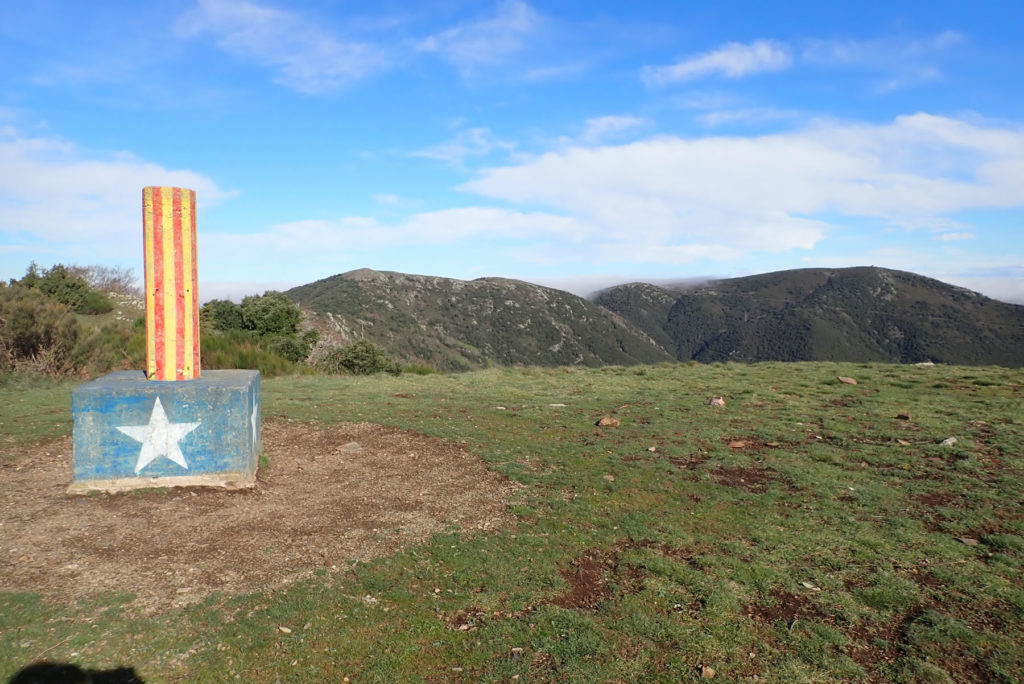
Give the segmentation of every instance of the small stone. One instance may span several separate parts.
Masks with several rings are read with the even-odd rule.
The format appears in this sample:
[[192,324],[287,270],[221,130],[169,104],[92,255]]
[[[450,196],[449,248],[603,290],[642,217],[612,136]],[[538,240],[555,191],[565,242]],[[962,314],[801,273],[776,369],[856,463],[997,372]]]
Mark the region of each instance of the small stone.
[[724,406],[726,405],[723,397],[719,396],[713,396],[709,401],[709,406]]
[[957,443],[957,438],[952,436],[945,439],[940,442],[940,446],[951,446]]
[[843,384],[856,385],[857,381],[852,378],[844,376],[838,376],[838,380]]
[[705,679],[710,679],[716,677],[716,669],[706,665],[701,667],[701,677]]
[[507,410],[506,407],[502,406],[495,406],[494,409],[499,411],[503,411]]
[[562,403],[551,403],[547,405],[552,408],[559,408],[566,407],[566,404]]
[[596,425],[602,427],[617,427],[621,424],[619,419],[606,416],[604,416],[597,421]]
[[611,474],[604,474],[603,479],[609,482],[614,482],[615,478],[615,476]]
[[977,546],[980,542],[976,539],[968,537],[960,537],[956,539],[965,545],[972,546]]
[[911,445],[911,442],[901,439],[896,439],[897,443],[904,446],[908,446]]
[[288,634],[293,633],[291,629],[285,626],[279,626],[279,631],[284,634]]
[[647,451],[653,453],[657,451],[657,447],[655,446],[650,446],[652,447],[648,447]]
[[908,413],[898,413],[895,417],[896,419],[901,420],[907,420],[907,421],[911,420],[911,415]]
[[341,450],[342,452],[351,453],[358,452],[362,450],[361,445],[354,441],[342,445]]
[[915,364],[913,364],[917,367],[931,367],[935,365],[933,362],[929,361],[924,361],[926,362],[919,362]]
[[734,449],[739,449],[743,448],[748,444],[744,441],[733,441],[728,444],[728,447]]

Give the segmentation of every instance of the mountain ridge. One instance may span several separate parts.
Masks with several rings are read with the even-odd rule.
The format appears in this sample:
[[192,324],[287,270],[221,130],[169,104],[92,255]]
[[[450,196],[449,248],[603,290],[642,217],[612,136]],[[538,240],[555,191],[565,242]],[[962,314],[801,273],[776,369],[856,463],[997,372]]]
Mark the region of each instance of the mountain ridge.
[[586,299],[557,289],[496,276],[466,280],[365,269],[350,271],[288,290],[286,294],[306,309],[321,328],[331,328],[340,344],[367,338],[403,362],[428,364],[443,370],[471,369],[492,365],[626,365],[672,361],[884,361],[908,363],[927,361],[983,365],[1024,366],[1024,306],[1001,302],[972,291],[908,272],[870,266],[834,269],[798,269],[690,284],[664,285],[636,282],[606,288]]

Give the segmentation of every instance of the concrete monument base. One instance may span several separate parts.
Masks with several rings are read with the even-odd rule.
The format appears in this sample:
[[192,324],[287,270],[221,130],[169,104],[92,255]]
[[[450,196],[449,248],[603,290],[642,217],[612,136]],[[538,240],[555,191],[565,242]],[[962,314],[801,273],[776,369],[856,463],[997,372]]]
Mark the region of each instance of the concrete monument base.
[[188,486],[240,488],[253,486],[262,446],[260,429],[261,425],[260,381],[258,370],[205,370],[199,379],[169,381],[148,380],[143,371],[114,372],[73,389],[72,406],[74,425],[74,475],[68,493],[83,494],[92,491],[122,491],[142,488]]

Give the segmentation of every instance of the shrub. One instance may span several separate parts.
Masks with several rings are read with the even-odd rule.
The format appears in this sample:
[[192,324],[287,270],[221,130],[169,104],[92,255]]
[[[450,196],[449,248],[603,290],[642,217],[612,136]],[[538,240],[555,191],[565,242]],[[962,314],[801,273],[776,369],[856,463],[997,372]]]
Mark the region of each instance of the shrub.
[[211,300],[201,307],[200,317],[202,321],[222,331],[244,329],[242,310],[238,305],[228,300]]
[[296,335],[298,325],[301,320],[301,312],[297,306],[282,293],[275,291],[268,291],[262,296],[248,296],[243,299],[240,307],[244,328],[255,331],[261,336],[270,335]]
[[345,347],[333,349],[325,355],[318,365],[318,369],[328,373],[337,374],[345,373],[367,375],[385,372],[394,375],[400,375],[403,369],[381,348],[366,340],[361,340]]
[[203,336],[202,340],[201,357],[201,369],[256,369],[265,377],[301,372],[307,367],[298,365],[279,355],[261,348],[258,337],[250,331],[235,330],[224,333]]
[[408,364],[403,367],[403,372],[404,372],[416,375],[430,375],[436,373],[436,369],[428,364],[422,363],[411,363],[413,364]]
[[21,284],[30,287],[38,288],[39,291],[57,301],[70,307],[74,312],[84,314],[100,314],[110,312],[114,307],[107,294],[93,290],[84,279],[73,274],[69,268],[59,264],[40,273],[33,262]]
[[81,331],[78,323],[67,306],[51,299],[38,290],[14,284],[9,286],[0,284],[0,368],[7,370],[24,365],[37,365],[44,373],[56,375],[65,372],[71,368],[70,356]]

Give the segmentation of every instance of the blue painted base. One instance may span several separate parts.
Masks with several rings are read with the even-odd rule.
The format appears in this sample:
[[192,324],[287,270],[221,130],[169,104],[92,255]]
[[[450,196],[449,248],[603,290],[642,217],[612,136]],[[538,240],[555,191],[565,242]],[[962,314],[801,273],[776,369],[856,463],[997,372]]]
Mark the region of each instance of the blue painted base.
[[182,381],[148,381],[143,371],[114,372],[73,389],[72,408],[74,423],[74,474],[69,493],[79,493],[95,490],[115,491],[147,487],[186,486],[252,487],[262,447],[259,372],[252,370],[204,370],[200,378]]

